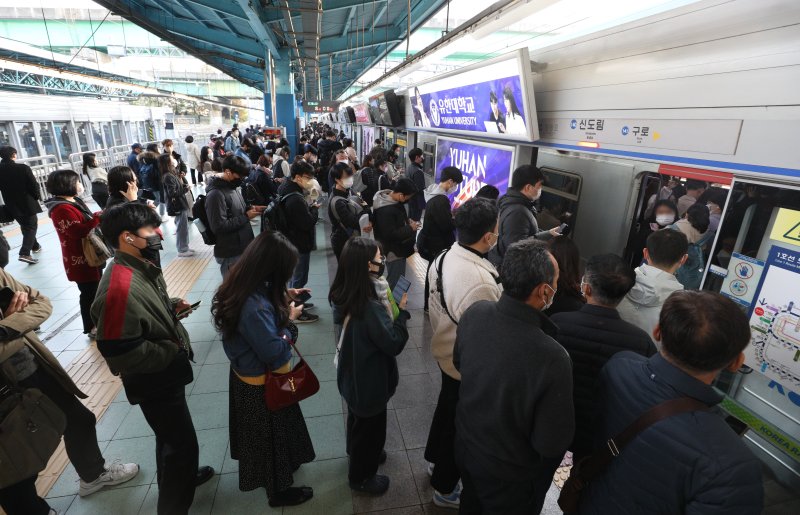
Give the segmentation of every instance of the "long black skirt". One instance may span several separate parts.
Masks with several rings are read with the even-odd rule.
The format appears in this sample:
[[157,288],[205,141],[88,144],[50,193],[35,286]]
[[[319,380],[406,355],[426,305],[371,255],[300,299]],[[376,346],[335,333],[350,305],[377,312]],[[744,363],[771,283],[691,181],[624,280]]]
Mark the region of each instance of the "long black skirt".
[[248,491],[263,487],[269,497],[290,487],[293,482],[293,474],[302,464],[313,461],[316,457],[301,409],[297,404],[274,412],[267,409],[264,397],[264,386],[244,383],[231,369],[229,394],[230,404],[229,412],[231,457],[239,462],[239,490]]

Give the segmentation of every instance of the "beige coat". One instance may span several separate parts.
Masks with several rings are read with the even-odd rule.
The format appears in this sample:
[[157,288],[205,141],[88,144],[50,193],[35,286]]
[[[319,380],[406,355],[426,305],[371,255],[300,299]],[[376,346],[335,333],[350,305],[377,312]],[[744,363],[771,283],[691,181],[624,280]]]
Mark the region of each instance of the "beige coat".
[[0,342],[0,365],[7,377],[13,377],[13,371],[6,361],[26,345],[35,357],[38,366],[57,380],[65,390],[81,398],[87,397],[74,383],[55,357],[39,338],[34,329],[39,327],[49,318],[52,312],[52,306],[48,298],[42,295],[36,290],[18,281],[5,271],[0,268],[0,288],[8,287],[15,291],[22,291],[27,293],[29,297],[29,304],[23,311],[15,313],[4,319],[0,312],[0,325],[22,335],[14,340]]
[[[458,322],[464,312],[475,303],[483,300],[498,301],[502,292],[502,287],[498,281],[498,273],[493,265],[485,259],[456,243],[447,253],[442,268],[444,297],[449,313]],[[439,258],[436,258],[430,268],[429,273],[430,294],[429,299],[429,314],[433,332],[431,343],[432,354],[443,371],[449,376],[457,380],[462,378],[453,363],[453,351],[455,343],[457,326],[443,309],[440,300],[440,293],[437,285]]]

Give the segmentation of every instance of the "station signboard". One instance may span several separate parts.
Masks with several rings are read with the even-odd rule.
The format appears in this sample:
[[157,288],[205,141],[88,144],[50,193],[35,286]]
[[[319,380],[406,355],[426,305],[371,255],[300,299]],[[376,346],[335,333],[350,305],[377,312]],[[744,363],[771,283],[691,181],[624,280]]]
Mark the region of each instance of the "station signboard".
[[494,144],[455,138],[440,136],[437,140],[435,171],[435,178],[438,183],[443,169],[450,166],[454,166],[462,172],[464,179],[455,192],[449,196],[453,207],[457,207],[473,197],[481,187],[488,184],[497,187],[502,195],[507,190],[515,156],[515,146]]
[[538,139],[538,125],[531,79],[530,60],[527,49],[521,49],[506,55],[479,63],[416,85],[408,90],[406,124],[409,129],[426,130],[437,132],[471,135],[481,134],[483,138],[530,142]]
[[303,100],[303,111],[307,113],[333,113],[338,112],[340,103],[335,101],[313,100]]

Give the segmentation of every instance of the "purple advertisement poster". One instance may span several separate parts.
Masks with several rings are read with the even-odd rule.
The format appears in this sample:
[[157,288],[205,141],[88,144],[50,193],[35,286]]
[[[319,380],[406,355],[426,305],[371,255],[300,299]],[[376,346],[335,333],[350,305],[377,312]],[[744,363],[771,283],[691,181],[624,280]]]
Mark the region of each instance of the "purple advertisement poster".
[[435,176],[437,183],[444,167],[454,166],[462,172],[464,180],[459,186],[458,190],[450,197],[453,208],[457,207],[474,196],[481,187],[487,184],[497,187],[502,195],[506,192],[514,160],[514,148],[497,145],[487,145],[472,141],[438,137],[437,143]]
[[415,88],[411,99],[415,126],[476,132],[527,136],[528,132],[526,126],[521,83],[519,76],[504,78],[421,94],[419,87]]

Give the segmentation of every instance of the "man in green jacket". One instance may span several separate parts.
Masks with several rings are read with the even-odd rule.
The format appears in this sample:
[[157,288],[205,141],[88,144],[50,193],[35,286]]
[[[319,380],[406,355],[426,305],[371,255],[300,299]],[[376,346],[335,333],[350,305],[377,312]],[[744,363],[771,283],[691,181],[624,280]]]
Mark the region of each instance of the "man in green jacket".
[[155,433],[157,450],[157,478],[159,487],[158,514],[186,514],[192,504],[195,487],[211,478],[215,471],[210,467],[198,468],[198,442],[185,397],[185,385],[194,380],[190,361],[193,355],[188,334],[180,322],[178,315],[186,316],[190,306],[185,300],[169,297],[161,270],[141,256],[144,249],[159,250],[161,245],[156,229],[160,223],[160,217],[149,207],[139,203],[128,203],[112,208],[103,215],[101,226],[103,234],[116,250],[115,258],[104,272],[90,313],[97,328],[97,346],[113,373],[120,376],[130,403],[139,405],[148,423]]
[[[39,389],[63,411],[67,422],[64,437],[66,451],[80,478],[79,495],[85,497],[107,486],[124,483],[137,475],[140,468],[135,464],[116,463],[106,466],[97,442],[95,415],[79,401],[87,397],[75,384],[50,351],[38,337],[35,330],[49,318],[52,312],[50,300],[33,288],[18,281],[4,270],[0,270],[0,289],[8,288],[14,292],[8,304],[0,307],[0,390],[5,383],[16,384],[21,387]],[[0,506],[8,513],[47,513],[51,510],[46,501],[37,495],[35,483],[37,478],[35,474],[0,490]]]

